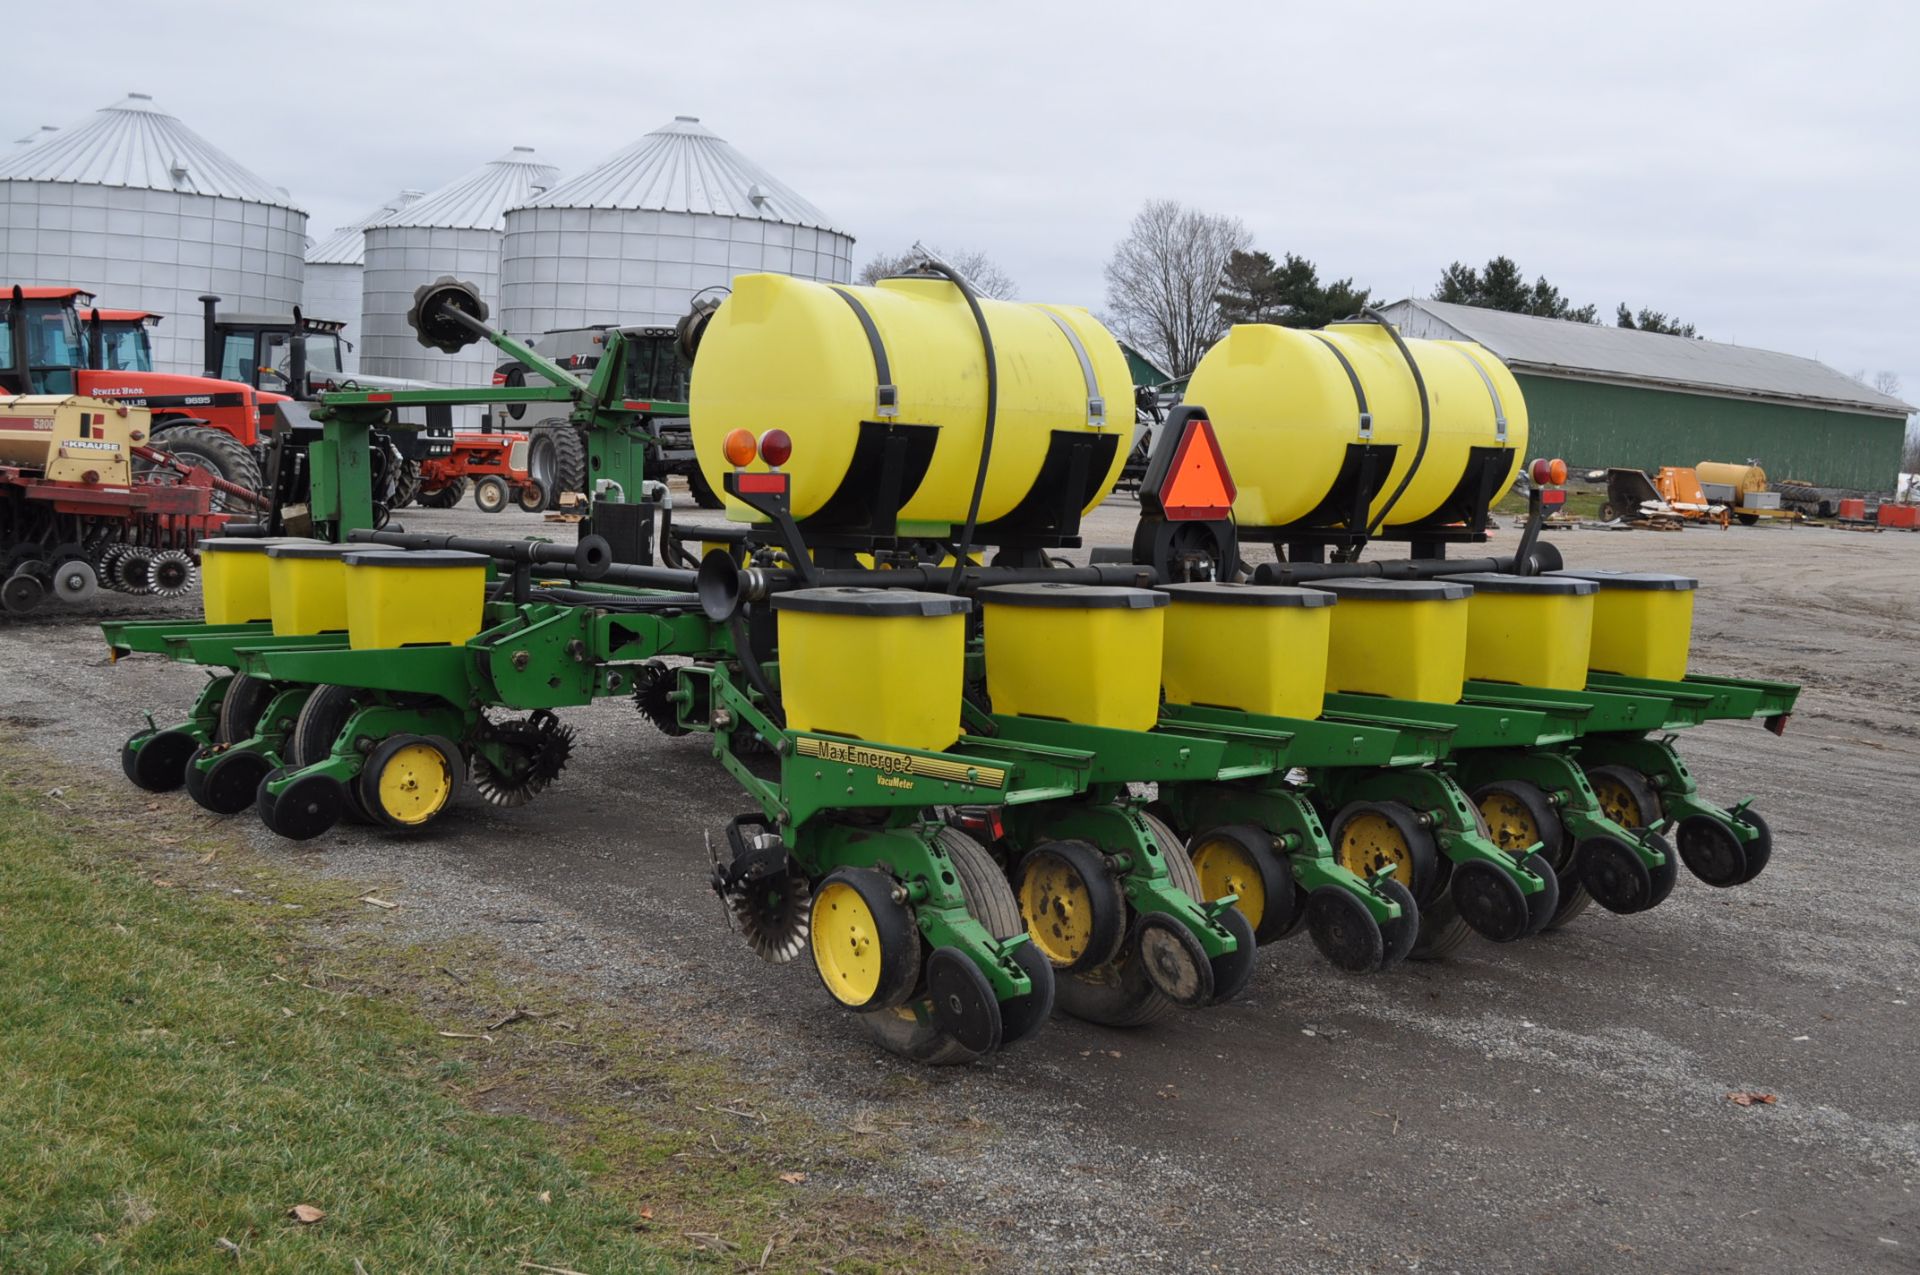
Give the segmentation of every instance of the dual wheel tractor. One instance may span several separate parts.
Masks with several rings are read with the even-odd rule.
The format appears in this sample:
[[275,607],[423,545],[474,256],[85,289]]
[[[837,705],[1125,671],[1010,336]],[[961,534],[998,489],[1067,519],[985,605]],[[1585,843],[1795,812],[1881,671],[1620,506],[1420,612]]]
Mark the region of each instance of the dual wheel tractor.
[[[1477,345],[1406,339],[1373,312],[1317,333],[1243,325],[1209,354],[1154,439],[1131,550],[1081,553],[1081,519],[1108,496],[1127,461],[1128,431],[1106,413],[1132,401],[1124,355],[1083,309],[990,301],[935,261],[870,288],[747,275],[699,328],[689,404],[622,400],[626,343],[612,328],[586,381],[488,327],[477,295],[453,279],[422,287],[414,311],[422,343],[449,350],[485,338],[548,382],[426,394],[564,410],[598,480],[575,545],[378,531],[354,458],[408,396],[327,395],[313,409],[312,539],[219,537],[205,543],[205,622],[108,625],[108,644],[215,671],[186,720],[137,732],[122,753],[128,777],[305,839],[348,819],[403,832],[443,819],[465,785],[499,806],[521,805],[559,780],[574,741],[559,712],[619,695],[665,736],[702,739],[747,806],[714,840],[711,882],[732,928],[766,961],[810,960],[825,991],[883,1049],[928,1064],[969,1062],[1028,1037],[1054,1012],[1125,1028],[1231,1001],[1254,978],[1259,948],[1301,934],[1335,971],[1363,976],[1446,956],[1474,937],[1509,944],[1568,924],[1593,905],[1622,916],[1658,907],[1686,869],[1718,888],[1752,882],[1771,858],[1771,832],[1749,803],[1707,799],[1674,746],[1686,728],[1746,718],[1784,729],[1797,686],[1693,673],[1687,665],[1695,581],[1667,574],[1570,570],[1539,531],[1566,475],[1559,461],[1524,465],[1526,405],[1507,370]],[[660,418],[686,420],[727,521],[679,521],[656,471]],[[1530,517],[1511,554],[1486,556],[1492,502],[1516,481],[1529,493]],[[1409,556],[1362,556],[1375,542],[1407,546]],[[915,349],[911,382],[893,371]]]

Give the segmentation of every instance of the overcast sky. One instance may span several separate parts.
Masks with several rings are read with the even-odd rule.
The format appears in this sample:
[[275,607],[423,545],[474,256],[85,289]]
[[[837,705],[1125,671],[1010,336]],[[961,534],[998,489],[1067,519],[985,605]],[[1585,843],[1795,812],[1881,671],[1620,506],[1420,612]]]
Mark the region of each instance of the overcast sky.
[[1429,293],[1446,263],[1507,254],[1609,317],[1619,301],[1678,314],[1712,338],[1815,356],[1846,372],[1897,371],[1909,402],[1920,398],[1916,329],[1920,6],[1900,3],[1451,3],[1022,4],[568,3],[107,3],[82,0],[11,11],[2,124],[17,138],[41,123],[69,124],[130,90],[141,91],[262,176],[291,190],[319,237],[405,187],[430,189],[517,144],[530,144],[569,176],[680,113],[697,116],[856,235],[855,263],[919,239],[994,256],[1032,299],[1103,306],[1102,265],[1143,200],[1161,195],[1242,218],[1264,250],[1298,253],[1389,298]]

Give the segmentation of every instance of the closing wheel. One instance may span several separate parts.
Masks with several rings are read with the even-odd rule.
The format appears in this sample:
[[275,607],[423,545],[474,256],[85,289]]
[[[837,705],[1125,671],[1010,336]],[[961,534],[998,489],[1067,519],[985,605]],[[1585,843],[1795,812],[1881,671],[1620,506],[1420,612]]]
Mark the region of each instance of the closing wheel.
[[1503,943],[1519,939],[1527,933],[1529,914],[1525,896],[1509,874],[1490,862],[1476,859],[1455,865],[1449,892],[1461,918],[1477,933],[1492,941]]
[[1340,866],[1368,880],[1379,870],[1386,867],[1423,902],[1432,898],[1440,885],[1439,854],[1432,832],[1422,826],[1413,811],[1401,802],[1352,802],[1339,812],[1329,833],[1335,857]]
[[[1012,890],[999,866],[979,843],[958,829],[942,828],[935,835],[954,867],[968,913],[995,939],[1008,939],[1023,932],[1023,925]],[[891,1053],[926,1065],[944,1066],[965,1064],[978,1060],[983,1054],[965,1047],[939,1025],[930,999],[924,996],[896,1008],[858,1014],[858,1021],[879,1046]],[[1023,957],[1034,946],[1029,942],[1016,949],[1015,956],[1032,976],[1028,960],[1046,972],[1049,1003],[1053,999],[1055,983],[1051,966],[1037,950]],[[1020,1012],[1003,1005],[1002,1045],[1010,1044],[1024,1034],[1013,1026],[1013,1020],[1032,1017],[1033,1005]],[[1020,1024],[1029,1035],[1039,1024]]]
[[1153,912],[1138,916],[1128,945],[1137,951],[1147,978],[1158,992],[1181,1008],[1196,1008],[1211,1003],[1214,993],[1214,983],[1211,963],[1196,937],[1183,923],[1167,913]]
[[1335,885],[1324,885],[1310,892],[1308,906],[1308,927],[1314,945],[1329,962],[1344,972],[1358,974],[1373,973],[1381,968],[1386,954],[1386,943],[1379,926],[1363,903],[1347,890]]
[[1536,852],[1522,861],[1521,867],[1543,880],[1545,889],[1524,896],[1528,917],[1525,935],[1531,936],[1540,932],[1552,921],[1558,910],[1560,899],[1559,877],[1551,864],[1542,854]]
[[1745,848],[1734,833],[1720,820],[1708,815],[1692,815],[1680,821],[1675,835],[1680,858],[1694,875],[1707,884],[1717,888],[1728,888],[1746,881],[1749,865]]
[[895,882],[874,869],[842,868],[830,873],[815,890],[812,904],[809,940],[817,972],[831,996],[854,1010],[880,1010],[902,1005],[912,992],[921,973],[921,938],[911,910],[894,900]]
[[1663,854],[1665,861],[1661,867],[1649,868],[1649,879],[1652,887],[1650,897],[1643,910],[1648,910],[1661,904],[1672,892],[1678,880],[1680,860],[1673,847],[1663,836],[1649,832],[1641,833],[1651,845]]
[[260,783],[272,768],[267,758],[258,753],[246,750],[229,749],[218,756],[200,775],[196,800],[206,809],[224,815],[239,814],[255,802]]
[[1011,1045],[1032,1035],[1051,1017],[1055,999],[1056,977],[1052,963],[1030,942],[1017,946],[1012,955],[1032,983],[1032,990],[1027,994],[1000,1002],[1002,1028],[1001,1046]]
[[511,494],[507,483],[497,475],[485,475],[474,484],[473,493],[475,506],[484,513],[495,514],[502,512],[510,502]]
[[146,791],[163,792],[179,789],[185,783],[185,770],[189,759],[201,743],[192,735],[176,730],[163,730],[144,736],[135,736],[122,748],[123,771],[132,782]]
[[[339,737],[366,696],[365,692],[353,688],[335,685],[322,685],[315,688],[303,703],[287,739],[285,759],[291,769],[300,769],[327,759]],[[359,804],[358,795],[351,786],[343,786],[344,815],[360,822],[368,822],[371,817]]]
[[1632,846],[1613,837],[1593,837],[1580,843],[1576,851],[1577,865],[1581,883],[1599,905],[1616,914],[1629,914],[1645,910],[1653,899],[1654,887],[1650,873]]
[[1212,1004],[1220,1004],[1235,998],[1250,982],[1256,963],[1258,946],[1252,926],[1246,917],[1235,908],[1229,908],[1219,918],[1219,922],[1234,938],[1237,945],[1235,951],[1210,958],[1213,983]]
[[1771,828],[1763,817],[1751,809],[1742,810],[1735,806],[1728,811],[1735,819],[1754,829],[1759,835],[1743,847],[1747,861],[1747,870],[1742,879],[1742,884],[1752,881],[1765,869],[1770,860],[1772,848]]
[[1380,925],[1384,948],[1380,969],[1385,970],[1391,968],[1407,958],[1411,953],[1419,936],[1420,922],[1420,910],[1410,891],[1399,881],[1390,878],[1379,884],[1381,892],[1401,907],[1401,916]]
[[1232,910],[1245,917],[1258,943],[1275,942],[1293,933],[1304,919],[1304,900],[1283,856],[1275,852],[1271,837],[1253,825],[1237,824],[1214,828],[1195,836],[1187,849],[1200,883],[1201,901],[1208,902],[1230,895],[1238,896]]
[[935,950],[927,960],[927,988],[938,1026],[965,1050],[983,1056],[998,1048],[1002,1042],[1004,1028],[1000,1006],[986,977],[973,960],[957,949],[944,947]]
[[204,775],[199,764],[208,758],[212,745],[200,745],[189,757],[183,772],[183,787],[188,797],[204,808],[208,808],[205,796]]
[[1123,890],[1098,850],[1088,842],[1074,840],[1044,841],[1022,858],[1015,875],[1016,898],[1031,941],[1061,972],[1074,972],[1105,964],[1115,958],[1126,935],[1127,910]]
[[277,835],[293,840],[308,840],[325,832],[338,822],[345,805],[345,788],[340,782],[323,773],[298,778],[275,798],[258,802],[266,826]]
[[[1110,963],[1059,978],[1055,1002],[1063,1012],[1086,1021],[1113,1027],[1138,1027],[1157,1020],[1175,1009],[1175,1001],[1161,993],[1147,974],[1137,946],[1129,939]],[[1152,835],[1174,886],[1199,902],[1203,895],[1195,867],[1172,828],[1154,814],[1142,812],[1142,818]]]
[[1603,814],[1621,827],[1634,830],[1650,827],[1661,819],[1662,809],[1657,791],[1642,772],[1625,766],[1605,765],[1590,769],[1586,776],[1594,790]]
[[420,828],[441,814],[455,797],[464,763],[456,745],[442,738],[401,733],[386,739],[375,748],[354,780],[361,806],[378,823],[398,831]]

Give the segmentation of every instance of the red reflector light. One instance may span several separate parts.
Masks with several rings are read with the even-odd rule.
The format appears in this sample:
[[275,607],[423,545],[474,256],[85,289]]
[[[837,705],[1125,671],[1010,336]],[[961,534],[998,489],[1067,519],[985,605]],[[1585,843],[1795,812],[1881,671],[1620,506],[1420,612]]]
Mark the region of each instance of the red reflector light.
[[1195,520],[1224,518],[1229,514],[1237,493],[1210,421],[1198,415],[1190,420],[1159,492],[1159,501],[1168,520]]
[[758,454],[758,446],[753,434],[748,430],[741,428],[732,430],[726,435],[723,445],[723,453],[728,463],[737,468],[751,464]]
[[623,403],[624,410],[639,412],[648,412],[653,410],[653,404],[648,402],[628,400]]
[[508,384],[507,375],[501,371],[497,371],[493,373],[491,384],[495,387],[503,387]]
[[1566,500],[1566,492],[1557,488],[1549,488],[1542,491],[1542,505],[1555,506],[1563,505]]
[[786,463],[792,454],[792,440],[785,430],[774,428],[763,433],[758,442],[759,455],[769,466],[778,467]]
[[1566,481],[1568,470],[1565,460],[1540,458],[1533,461],[1529,467],[1529,477],[1534,485],[1544,487],[1561,485]]
[[743,494],[777,494],[786,492],[788,488],[788,475],[777,472],[750,472],[736,474],[736,490]]
[[392,393],[374,392],[367,395],[367,402],[388,402],[392,401],[393,397]]

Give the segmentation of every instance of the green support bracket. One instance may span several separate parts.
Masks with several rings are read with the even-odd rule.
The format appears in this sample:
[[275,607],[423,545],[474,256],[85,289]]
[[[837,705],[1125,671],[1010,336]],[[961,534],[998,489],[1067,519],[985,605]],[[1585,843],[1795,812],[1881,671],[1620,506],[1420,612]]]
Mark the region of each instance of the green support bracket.
[[875,868],[893,877],[905,891],[905,900],[913,905],[920,931],[931,946],[957,948],[980,968],[1001,1001],[1029,994],[1033,984],[1011,954],[1027,940],[1025,933],[1006,940],[996,939],[968,912],[955,867],[936,837],[938,825],[912,820],[876,828],[845,825],[821,819],[800,826],[788,840],[789,851],[813,881],[840,867]]
[[276,798],[297,779],[323,774],[350,787],[378,742],[399,734],[438,735],[457,742],[470,737],[480,717],[477,711],[461,709],[447,702],[406,704],[376,703],[360,707],[349,717],[326,759],[264,782],[262,786]]
[[1534,703],[1562,704],[1586,710],[1580,725],[1581,734],[1659,729],[1670,719],[1672,700],[1667,697],[1651,694],[1614,692],[1591,689],[1573,691],[1470,680],[1465,685],[1464,702],[1476,704],[1511,703],[1521,708]]
[[1664,854],[1644,843],[1634,832],[1607,818],[1579,763],[1568,753],[1552,750],[1476,750],[1458,755],[1453,761],[1460,784],[1469,791],[1499,780],[1526,781],[1541,789],[1553,805],[1566,830],[1575,843],[1594,837],[1608,838],[1631,846],[1648,869],[1664,867]]
[[1534,746],[1571,740],[1577,735],[1584,710],[1571,706],[1537,702],[1525,708],[1502,705],[1440,704],[1346,693],[1329,693],[1325,698],[1325,716],[1366,721],[1377,715],[1452,728],[1450,748]]
[[245,626],[232,632],[190,632],[171,635],[165,639],[166,654],[175,662],[205,666],[222,666],[244,671],[247,652],[307,649],[346,649],[346,634],[330,634],[277,636],[253,626]]
[[1285,743],[1274,770],[1303,766],[1387,766],[1427,764],[1443,757],[1450,728],[1380,718],[1372,721],[1306,720],[1265,716],[1232,709],[1190,705],[1164,705],[1161,714],[1162,728],[1173,732],[1203,734],[1220,732]]
[[1524,855],[1501,849],[1480,832],[1478,817],[1466,793],[1448,774],[1436,769],[1405,768],[1390,770],[1314,772],[1314,778],[1337,807],[1358,800],[1398,802],[1409,807],[1433,832],[1440,852],[1456,864],[1476,859],[1490,863],[1509,875],[1526,895],[1545,889],[1545,882],[1519,865]]
[[1733,816],[1731,812],[1705,799],[1671,739],[1618,735],[1595,737],[1584,742],[1580,753],[1583,765],[1620,765],[1643,773],[1659,795],[1664,819],[1675,825],[1688,817],[1703,816],[1725,827],[1744,845],[1759,838],[1759,829]]
[[112,660],[131,653],[170,654],[168,643],[176,639],[230,635],[253,635],[272,637],[271,625],[264,621],[247,624],[213,625],[177,620],[168,621],[110,622],[101,625]]
[[1087,782],[1093,784],[1214,779],[1228,762],[1229,744],[1225,739],[1095,727],[1049,719],[993,714],[994,739],[1087,753],[1091,758]]
[[351,687],[373,691],[426,694],[463,706],[476,701],[481,683],[476,679],[473,656],[469,648],[449,645],[357,650],[341,646],[247,650],[239,651],[243,672],[275,681]]

